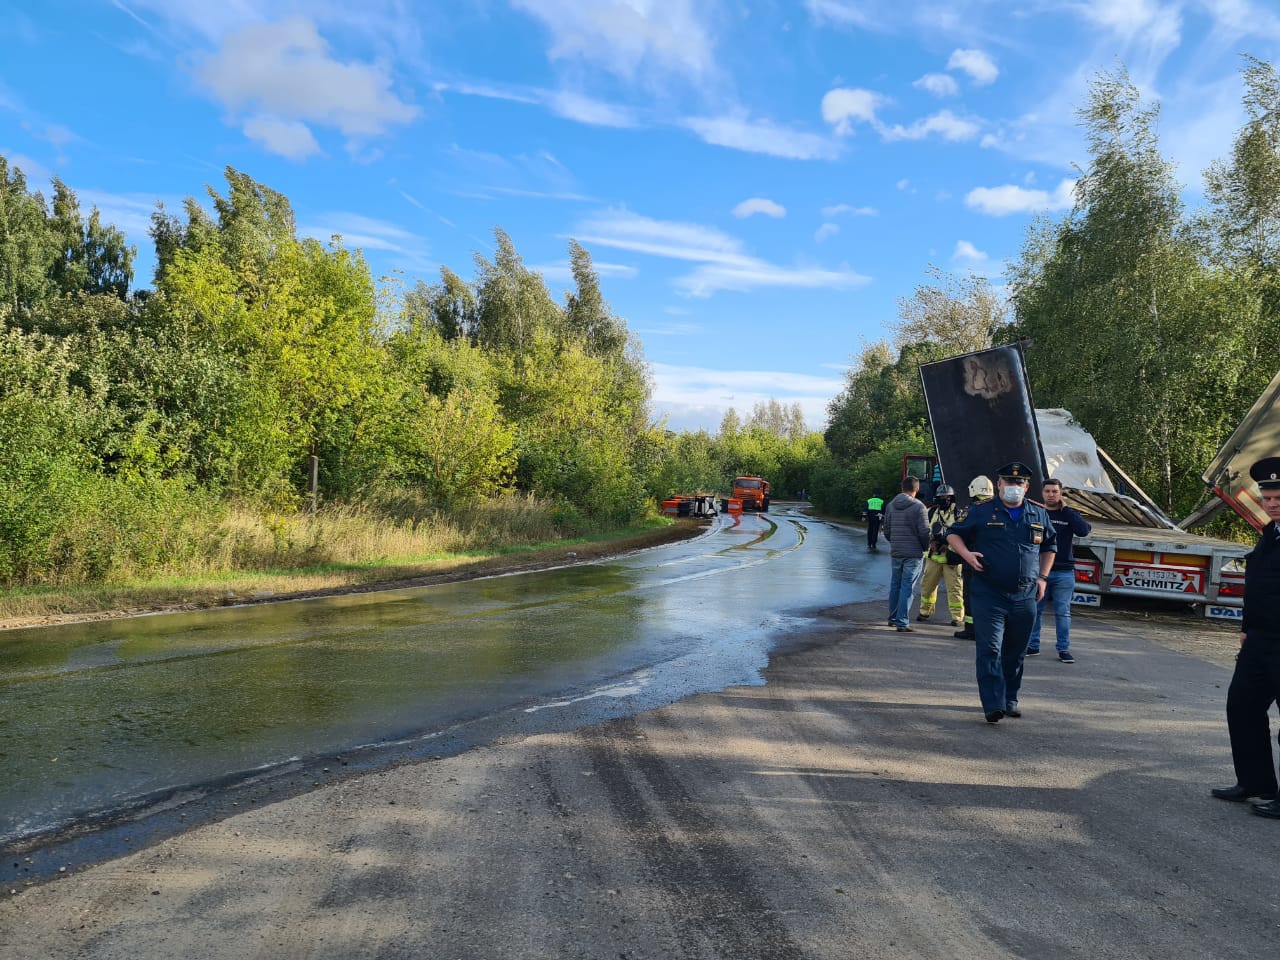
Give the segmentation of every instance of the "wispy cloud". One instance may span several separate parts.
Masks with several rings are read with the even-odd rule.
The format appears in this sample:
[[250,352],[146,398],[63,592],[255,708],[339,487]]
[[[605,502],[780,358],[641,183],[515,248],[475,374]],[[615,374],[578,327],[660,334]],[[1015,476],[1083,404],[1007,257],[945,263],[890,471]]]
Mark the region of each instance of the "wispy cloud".
[[880,21],[871,15],[864,3],[847,0],[805,0],[805,7],[812,19],[819,24],[831,23],[843,27],[876,28],[880,26]]
[[741,264],[710,264],[698,267],[689,274],[675,280],[676,288],[693,297],[706,298],[720,291],[746,292],[763,287],[823,289],[835,290],[861,286],[870,282],[871,278],[857,273],[846,267],[833,269],[820,267],[789,267],[776,265],[760,260],[751,259]]
[[1071,179],[1063,179],[1052,193],[1011,184],[994,187],[979,187],[969,191],[965,198],[965,205],[988,215],[1003,216],[1018,213],[1031,213],[1069,209],[1074,205],[1076,181]]
[[16,168],[20,170],[28,182],[29,189],[39,189],[32,185],[40,182],[47,183],[52,179],[52,172],[42,164],[28,156],[11,150],[5,147],[0,147],[0,156],[4,157],[11,169]]
[[746,291],[762,287],[785,287],[842,289],[867,283],[870,279],[844,266],[833,268],[809,265],[789,267],[774,264],[743,252],[740,241],[716,229],[696,224],[656,220],[625,211],[613,210],[584,221],[576,232],[580,242],[700,264],[694,270],[674,280],[675,288],[691,297],[706,297],[723,290]]
[[[571,264],[566,261],[539,265],[531,265],[528,269],[542,274],[545,280],[561,283],[568,283],[573,282],[573,276]],[[639,269],[632,265],[593,261],[592,266],[595,272],[602,278],[615,277],[626,279],[630,279],[639,275]]]
[[661,3],[620,3],[602,4],[595,0],[511,0],[513,7],[542,22],[552,36],[548,56],[553,61],[582,61],[630,80],[646,72],[659,72],[698,80],[714,70],[714,43],[712,32],[701,16],[707,8],[696,0],[665,0]]
[[814,238],[817,243],[821,243],[833,236],[838,235],[840,229],[838,225],[828,222],[821,225],[817,230]]
[[766,198],[754,197],[743,201],[733,208],[732,212],[735,217],[744,218],[757,214],[761,214],[773,218],[782,218],[786,216],[786,209],[779,204]]
[[315,215],[298,227],[299,235],[327,242],[335,235],[339,236],[344,247],[381,251],[391,254],[394,264],[407,269],[423,271],[434,269],[436,263],[430,258],[428,245],[424,239],[396,223],[351,212],[335,211]]
[[839,155],[839,148],[824,136],[784,127],[767,120],[753,120],[733,115],[716,117],[692,117],[681,121],[681,125],[695,132],[701,139],[710,144],[748,152],[775,156],[787,159],[833,159]]
[[821,213],[823,217],[828,219],[843,216],[852,216],[856,217],[869,216],[878,216],[879,212],[875,207],[863,206],[856,207],[852,205],[842,203],[822,208]]
[[557,90],[526,86],[517,86],[459,80],[434,82],[432,89],[437,93],[450,93],[505,101],[541,107],[563,118],[588,125],[615,128],[633,128],[640,125],[640,120],[635,111],[628,107],[607,103],[567,89]]

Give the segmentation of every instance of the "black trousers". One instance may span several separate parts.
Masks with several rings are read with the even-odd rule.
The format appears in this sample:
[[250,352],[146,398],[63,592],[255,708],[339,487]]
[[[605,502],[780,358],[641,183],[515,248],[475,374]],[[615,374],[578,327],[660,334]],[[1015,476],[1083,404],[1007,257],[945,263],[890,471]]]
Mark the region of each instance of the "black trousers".
[[1277,778],[1270,737],[1269,708],[1280,699],[1280,642],[1247,638],[1238,655],[1235,669],[1228,691],[1226,708],[1233,761],[1238,784],[1253,794],[1268,794],[1277,792]]
[[881,518],[879,514],[875,514],[868,517],[867,526],[867,542],[869,547],[874,548],[877,546],[879,533],[881,522]]

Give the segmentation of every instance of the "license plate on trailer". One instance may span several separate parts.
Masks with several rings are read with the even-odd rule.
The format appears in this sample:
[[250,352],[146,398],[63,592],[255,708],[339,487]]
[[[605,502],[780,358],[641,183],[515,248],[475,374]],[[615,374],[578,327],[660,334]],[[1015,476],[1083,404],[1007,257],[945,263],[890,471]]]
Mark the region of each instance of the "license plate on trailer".
[[1071,603],[1077,605],[1100,607],[1101,603],[1101,596],[1097,594],[1074,592],[1071,599]]
[[1243,609],[1239,607],[1231,607],[1212,604],[1206,604],[1205,609],[1205,616],[1209,618],[1243,620]]

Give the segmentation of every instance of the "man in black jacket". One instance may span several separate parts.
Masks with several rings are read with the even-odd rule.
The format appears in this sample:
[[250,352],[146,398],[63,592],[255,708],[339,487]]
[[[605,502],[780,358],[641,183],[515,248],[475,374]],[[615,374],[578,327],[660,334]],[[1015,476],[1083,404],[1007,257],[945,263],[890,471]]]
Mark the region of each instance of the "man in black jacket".
[[1246,557],[1245,592],[1240,648],[1227,697],[1227,717],[1236,782],[1232,787],[1212,789],[1213,796],[1237,803],[1257,799],[1251,809],[1263,817],[1280,819],[1276,769],[1270,742],[1269,709],[1280,697],[1280,527],[1280,457],[1271,457],[1255,462],[1249,474],[1259,487],[1262,507],[1271,521],[1264,528],[1256,548]]
[[1057,536],[1057,551],[1053,565],[1049,573],[1045,594],[1039,602],[1027,649],[1027,656],[1037,656],[1040,652],[1042,618],[1047,604],[1051,602],[1054,615],[1057,658],[1062,663],[1074,663],[1075,659],[1070,650],[1071,601],[1075,584],[1073,542],[1074,536],[1087,536],[1091,531],[1091,525],[1073,508],[1065,506],[1061,481],[1051,478],[1044,481],[1042,488],[1044,505]]

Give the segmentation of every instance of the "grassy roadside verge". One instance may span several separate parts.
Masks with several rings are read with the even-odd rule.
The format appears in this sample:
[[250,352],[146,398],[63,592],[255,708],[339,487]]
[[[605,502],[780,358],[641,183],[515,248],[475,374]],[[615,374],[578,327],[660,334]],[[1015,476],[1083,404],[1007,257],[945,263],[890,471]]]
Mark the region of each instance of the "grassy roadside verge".
[[0,629],[118,618],[158,612],[189,610],[425,585],[581,563],[693,537],[707,529],[700,522],[653,519],[644,523],[582,537],[420,556],[209,574],[189,578],[168,576],[109,585],[49,588],[19,588],[0,596]]

